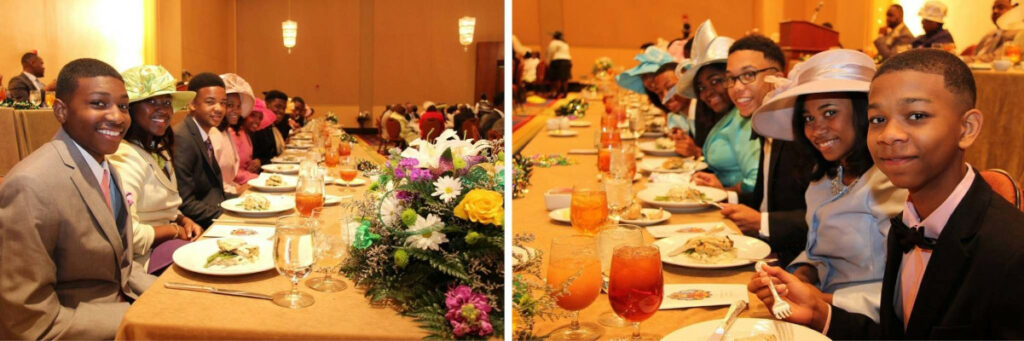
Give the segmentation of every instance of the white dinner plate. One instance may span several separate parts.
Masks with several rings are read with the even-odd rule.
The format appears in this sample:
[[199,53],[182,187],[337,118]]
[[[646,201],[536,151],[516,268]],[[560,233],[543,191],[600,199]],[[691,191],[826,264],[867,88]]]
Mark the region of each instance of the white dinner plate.
[[[262,173],[258,177],[247,182],[251,186],[259,191],[270,192],[284,192],[293,191],[297,184],[297,177],[286,175]],[[266,185],[266,181],[272,176],[281,176],[282,180],[282,184],[279,186],[270,186]]]
[[591,124],[591,122],[582,120],[571,120],[568,124],[572,127],[589,127]]
[[666,134],[662,131],[646,131],[645,133],[641,135],[642,137],[647,138],[652,138],[661,137],[665,135]]
[[668,173],[677,173],[690,172],[702,170],[708,167],[707,163],[696,161],[684,161],[684,165],[682,168],[674,169],[666,169],[662,167],[662,164],[669,159],[663,158],[649,158],[643,160],[638,163],[638,168],[643,171],[649,172]]
[[[652,219],[640,219],[636,220],[628,219],[624,218],[620,219],[620,222],[628,224],[643,226],[651,225],[661,223],[666,221],[670,218],[672,214],[670,212],[662,210],[662,213],[660,217],[655,217]],[[652,215],[656,215],[659,209],[651,208],[645,208],[641,211]]]
[[549,218],[557,222],[568,224],[571,224],[571,212],[570,208],[566,207],[567,208],[562,208],[554,210],[549,212]]
[[628,131],[622,131],[620,134],[620,139],[623,140],[632,140],[636,139],[636,136],[632,133]]
[[703,233],[688,233],[686,234],[680,234],[658,240],[653,243],[660,248],[661,258],[664,263],[693,268],[716,269],[737,267],[753,263],[750,259],[758,259],[767,257],[771,251],[770,246],[764,242],[756,238],[749,237],[742,235],[722,234],[733,240],[737,258],[719,263],[711,264],[699,262],[683,252],[669,258],[668,254],[682,247],[689,239],[703,235]]
[[290,144],[285,146],[287,147],[285,148],[292,149],[299,149],[303,150],[312,148],[312,145],[306,144]]
[[290,137],[291,140],[295,140],[310,141],[312,140],[312,135],[309,133],[301,133],[299,134],[295,134]]
[[333,183],[337,185],[354,187],[363,185],[367,183],[367,180],[363,178],[359,177],[356,178],[349,182],[345,182],[341,179],[336,177]]
[[285,174],[297,174],[299,170],[299,166],[296,164],[271,164],[267,165],[260,166],[265,171],[276,173]]
[[238,238],[246,241],[246,243],[259,246],[259,255],[254,263],[243,264],[225,267],[217,266],[205,267],[206,262],[209,257],[219,251],[217,244],[218,239],[205,239],[187,244],[177,249],[172,256],[174,263],[187,270],[201,274],[223,276],[245,275],[274,269],[273,254],[273,247],[271,242],[265,239],[253,238]]
[[[709,204],[705,204],[695,201],[684,201],[680,202],[662,201],[655,200],[656,197],[665,195],[671,188],[685,185],[666,183],[655,183],[649,184],[647,188],[637,193],[637,198],[646,203],[660,207],[682,209],[698,209],[710,206]],[[727,199],[727,193],[723,190],[711,187],[701,186],[690,186],[699,190],[713,202],[719,202]]]
[[739,234],[727,226],[724,221],[716,221],[714,222],[691,223],[683,224],[661,225],[645,227],[646,229],[653,237],[658,239],[665,238],[678,234],[697,233],[705,233],[720,225],[724,226],[726,228],[719,234]]
[[[742,338],[763,334],[775,335],[777,341],[831,341],[828,337],[809,328],[800,325],[778,320],[750,318],[737,318],[721,341],[731,341]],[[712,335],[721,323],[722,319],[713,319],[684,327],[664,336],[661,340],[666,341],[704,340]]]
[[298,164],[301,162],[302,158],[296,155],[281,155],[271,159],[272,162],[278,164]]
[[269,209],[257,211],[244,209],[241,205],[244,201],[245,196],[226,200],[221,203],[221,207],[236,214],[251,217],[260,217],[273,216],[279,213],[289,211],[295,207],[295,201],[294,197],[286,196],[270,195],[254,194],[261,195],[270,201],[270,205]]
[[340,204],[342,200],[348,199],[351,198],[351,195],[343,195],[339,196],[337,195],[325,194],[325,198],[324,205],[326,206]]
[[644,142],[640,142],[638,145],[641,151],[651,155],[662,156],[677,156],[674,147],[669,149],[660,149],[656,147],[656,143],[653,141],[646,141]]
[[578,132],[574,130],[555,130],[551,131],[548,131],[548,136],[557,137],[573,137],[578,135]]
[[208,238],[220,238],[224,237],[245,238],[253,238],[269,240],[275,235],[275,227],[271,226],[237,225],[215,223],[205,230],[202,236]]

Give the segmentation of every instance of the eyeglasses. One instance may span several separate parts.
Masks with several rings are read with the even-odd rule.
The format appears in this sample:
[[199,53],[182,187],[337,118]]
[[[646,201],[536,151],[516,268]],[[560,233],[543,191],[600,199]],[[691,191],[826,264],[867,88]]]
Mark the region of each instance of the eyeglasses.
[[154,97],[153,98],[149,98],[141,101],[143,102],[143,103],[160,108],[163,107],[168,108],[172,108],[172,101],[170,100],[160,100]]
[[754,71],[750,71],[744,72],[736,76],[725,75],[725,84],[727,88],[731,88],[735,85],[737,80],[744,84],[749,84],[755,81],[760,73],[771,70],[778,70],[778,67],[769,67],[761,69]]
[[709,79],[706,86],[703,82],[698,82],[695,88],[697,94],[699,94],[706,90],[710,88],[714,88],[721,89],[722,87],[727,81],[725,77],[714,77]]

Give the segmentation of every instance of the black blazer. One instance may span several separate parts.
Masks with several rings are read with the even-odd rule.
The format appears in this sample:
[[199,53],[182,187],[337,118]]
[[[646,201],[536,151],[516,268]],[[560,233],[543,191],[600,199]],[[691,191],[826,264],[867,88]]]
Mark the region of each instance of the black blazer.
[[194,118],[190,113],[185,119],[174,126],[173,164],[178,184],[179,195],[183,202],[179,209],[183,214],[205,228],[211,225],[213,219],[219,217],[223,211],[220,205],[226,198],[223,186],[221,172],[215,157],[208,157],[206,152],[207,148]]
[[[893,233],[887,239],[887,257],[881,297],[880,323],[875,323],[867,317],[834,307],[828,337],[837,339],[1024,339],[1024,286],[1024,214],[992,191],[982,177],[976,173],[975,181],[954,211],[938,239],[922,279],[909,324],[904,332],[902,319],[896,315],[895,291],[899,290],[898,281],[903,254]],[[901,223],[901,215],[893,219],[893,224]]]
[[[8,85],[8,97],[16,101],[29,101],[29,91],[36,89],[35,85],[23,72],[11,78]],[[45,89],[39,89],[41,96],[40,98],[41,102],[40,107],[46,107],[46,93]]]
[[271,125],[263,129],[254,132],[251,137],[253,146],[253,158],[260,160],[261,164],[265,165],[271,163],[271,159],[278,156],[276,141],[272,130],[274,126]]
[[[810,174],[813,167],[813,160],[794,142],[773,139],[768,172],[768,203],[769,243],[773,251],[777,253],[781,264],[785,267],[806,248],[808,227],[806,221],[806,208],[805,193],[810,181]],[[763,199],[764,179],[764,148],[763,147],[754,191],[747,193],[740,193],[739,202],[755,209],[759,208]]]

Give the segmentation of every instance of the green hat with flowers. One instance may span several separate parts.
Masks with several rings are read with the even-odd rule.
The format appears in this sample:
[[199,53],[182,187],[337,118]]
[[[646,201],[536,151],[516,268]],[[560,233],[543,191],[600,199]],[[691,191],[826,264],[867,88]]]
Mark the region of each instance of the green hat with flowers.
[[197,95],[192,91],[177,91],[174,77],[164,67],[157,65],[142,65],[127,69],[121,73],[129,98],[129,102],[135,102],[162,95],[170,95],[172,100],[172,106],[175,111],[182,110]]

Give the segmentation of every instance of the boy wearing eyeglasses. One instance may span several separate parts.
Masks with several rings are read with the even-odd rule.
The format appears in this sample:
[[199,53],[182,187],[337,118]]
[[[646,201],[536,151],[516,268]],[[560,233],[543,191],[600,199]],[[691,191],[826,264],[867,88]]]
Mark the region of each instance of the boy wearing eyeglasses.
[[[780,264],[787,265],[806,247],[807,225],[805,219],[806,206],[804,195],[810,181],[810,172],[813,164],[809,157],[799,151],[799,147],[791,142],[761,137],[752,132],[751,139],[761,139],[761,152],[757,180],[752,191],[739,193],[739,204],[723,204],[722,214],[737,224],[744,234],[759,237],[768,241],[773,250],[779,254]],[[725,86],[741,117],[749,119],[765,98],[776,87],[765,79],[771,76],[783,78],[786,62],[780,47],[771,40],[761,35],[749,35],[734,42],[730,48],[726,67]],[[694,173],[695,184],[708,186],[721,187],[719,180],[711,173]]]
[[886,61],[874,76],[869,92],[867,144],[875,163],[896,187],[908,188],[909,196],[902,214],[894,218],[888,235],[879,322],[828,304],[817,290],[777,267],[766,267],[750,280],[747,287],[769,307],[775,304],[767,284],[769,275],[783,299],[789,302],[792,314],[785,320],[809,326],[836,339],[1024,339],[1024,296],[1019,285],[1024,277],[1024,214],[993,191],[972,167],[965,162],[965,153],[982,131],[983,115],[976,107],[976,86],[970,69],[956,56],[941,50],[919,49],[899,54]]

